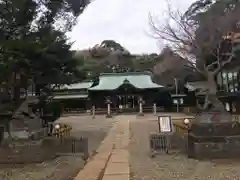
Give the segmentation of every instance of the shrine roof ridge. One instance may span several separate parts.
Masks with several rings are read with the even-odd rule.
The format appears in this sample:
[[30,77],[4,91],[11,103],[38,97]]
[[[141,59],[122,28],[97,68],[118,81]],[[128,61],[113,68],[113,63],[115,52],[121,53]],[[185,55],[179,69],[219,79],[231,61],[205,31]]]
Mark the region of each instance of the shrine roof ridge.
[[99,82],[97,85],[90,88],[88,89],[91,90],[115,90],[125,84],[129,84],[133,86],[134,88],[139,89],[153,89],[162,88],[165,86],[159,85],[157,84],[152,81],[152,76],[151,72],[127,72],[125,73],[105,73],[100,75],[99,78]]
[[153,75],[152,72],[148,71],[143,71],[145,72],[128,72],[114,73],[101,73],[100,76],[126,76],[141,75],[147,75],[152,76]]

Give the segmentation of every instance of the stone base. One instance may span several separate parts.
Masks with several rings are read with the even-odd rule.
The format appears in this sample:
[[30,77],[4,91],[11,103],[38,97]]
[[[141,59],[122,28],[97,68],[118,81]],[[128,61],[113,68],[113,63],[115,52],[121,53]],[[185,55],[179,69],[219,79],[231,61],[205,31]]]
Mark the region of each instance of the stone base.
[[188,148],[188,135],[186,134],[178,135],[180,134],[174,134],[170,136],[171,145],[171,149],[178,150],[184,153],[186,153]]
[[107,118],[112,118],[112,115],[111,114],[107,114],[106,117]]
[[228,122],[224,122],[204,123],[193,123],[191,126],[191,131],[194,136],[195,136],[204,137],[202,136],[209,137],[217,137],[224,136],[222,137],[231,136],[236,136],[240,135],[240,124],[232,121]]
[[222,158],[231,158],[240,157],[240,136],[228,136],[230,137],[225,137],[225,141],[224,142],[218,141],[220,142],[215,141],[207,142],[201,142],[191,141],[191,139],[188,139],[188,157],[190,158],[203,159]]
[[144,113],[138,113],[138,116],[144,116]]

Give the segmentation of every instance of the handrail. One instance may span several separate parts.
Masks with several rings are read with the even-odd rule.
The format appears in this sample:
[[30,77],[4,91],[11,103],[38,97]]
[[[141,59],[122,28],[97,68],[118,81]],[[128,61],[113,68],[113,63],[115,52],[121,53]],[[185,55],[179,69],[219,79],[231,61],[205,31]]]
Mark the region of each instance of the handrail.
[[189,126],[179,124],[173,123],[174,129],[175,129],[175,133],[179,134],[180,133],[187,133],[189,129]]
[[[71,133],[72,127],[68,126],[70,125],[62,124],[55,124],[53,128],[53,133],[52,131],[51,136],[53,136],[57,138],[60,138],[69,137]],[[55,127],[58,126],[58,128]]]

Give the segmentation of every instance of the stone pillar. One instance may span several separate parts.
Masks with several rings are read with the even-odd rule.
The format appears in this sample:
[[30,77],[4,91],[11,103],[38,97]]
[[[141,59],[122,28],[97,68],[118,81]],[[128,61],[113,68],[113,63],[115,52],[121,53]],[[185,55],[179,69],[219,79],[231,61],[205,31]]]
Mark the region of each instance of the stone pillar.
[[95,119],[95,106],[93,104],[92,109],[92,118]]
[[107,103],[106,101],[107,105],[107,113],[106,117],[109,118],[111,118],[112,117],[111,112],[111,103],[110,99],[107,99]]
[[109,102],[107,105],[107,114],[110,115],[111,113],[111,108]]
[[144,114],[143,113],[143,109],[142,104],[143,106],[143,100],[141,96],[139,99],[139,116],[143,116]]
[[155,102],[153,105],[153,112],[155,116],[157,113],[157,107]]

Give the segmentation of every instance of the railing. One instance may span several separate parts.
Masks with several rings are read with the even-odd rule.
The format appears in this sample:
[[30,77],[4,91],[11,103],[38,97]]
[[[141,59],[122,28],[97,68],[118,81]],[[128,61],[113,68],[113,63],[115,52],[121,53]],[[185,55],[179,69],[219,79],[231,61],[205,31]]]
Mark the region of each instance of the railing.
[[88,142],[88,138],[84,137],[83,137],[78,138],[71,136],[71,131],[72,129],[73,128],[68,125],[64,124],[54,124],[53,131],[52,131],[50,139],[46,139],[45,141],[50,141],[50,144],[54,144],[54,142],[57,143],[57,154],[60,155],[71,155],[75,154],[77,155],[83,153],[83,158],[86,159],[89,157]]
[[83,108],[65,108],[64,111],[65,114],[78,113],[85,113],[87,110]]
[[51,135],[52,136],[57,137],[55,138],[60,138],[69,137],[71,133],[72,127],[69,126],[65,124],[52,124],[53,128],[52,126],[53,129]]
[[188,133],[189,127],[190,126],[184,125],[173,123],[176,135],[177,134],[181,134]]
[[[138,113],[139,111],[139,107],[137,106],[133,108],[122,108],[122,109],[114,107],[114,109],[112,106],[111,110],[111,113]],[[149,112],[153,113],[154,109],[153,111],[153,106],[143,106],[143,113],[149,113]],[[107,112],[107,108],[96,108],[95,111],[96,114],[106,114]],[[164,107],[155,107],[157,108],[157,112],[164,112]]]
[[[188,131],[191,127],[191,123],[190,125],[184,125],[184,124],[182,120],[173,120],[173,123],[176,135],[177,134],[181,134],[188,133]],[[233,116],[232,114],[233,121],[238,121],[236,122],[240,123],[240,115],[238,115],[234,114]]]

